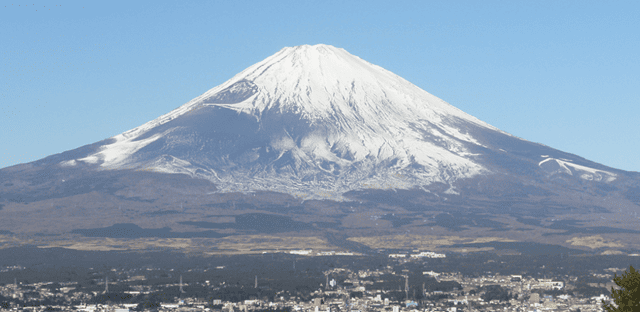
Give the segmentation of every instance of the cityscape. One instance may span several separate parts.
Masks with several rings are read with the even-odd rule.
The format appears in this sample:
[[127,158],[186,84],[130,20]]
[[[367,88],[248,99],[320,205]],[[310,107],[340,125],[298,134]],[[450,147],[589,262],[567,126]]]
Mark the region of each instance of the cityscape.
[[[60,268],[58,280],[45,280],[56,275],[50,270],[36,278],[30,268],[16,265],[3,267],[0,273],[0,280],[5,282],[0,288],[1,310],[6,311],[181,311],[353,311],[602,311],[603,300],[610,303],[610,288],[620,289],[612,282],[613,276],[629,269],[624,267],[614,267],[630,260],[637,262],[637,255],[626,256],[566,255],[554,255],[513,258],[482,253],[461,255],[451,255],[415,250],[404,253],[380,253],[376,255],[316,254],[309,250],[291,250],[283,253],[251,256],[200,258],[198,263],[189,263],[188,267],[160,265],[100,267],[80,268],[76,266]],[[539,264],[517,275],[518,268],[510,263],[518,263],[526,265]],[[470,262],[496,271],[475,272]],[[552,269],[546,267],[550,264],[568,265]],[[270,267],[268,275],[257,263]],[[212,261],[222,265],[205,266]],[[608,262],[615,266],[604,268]],[[467,268],[456,272],[456,268]]]

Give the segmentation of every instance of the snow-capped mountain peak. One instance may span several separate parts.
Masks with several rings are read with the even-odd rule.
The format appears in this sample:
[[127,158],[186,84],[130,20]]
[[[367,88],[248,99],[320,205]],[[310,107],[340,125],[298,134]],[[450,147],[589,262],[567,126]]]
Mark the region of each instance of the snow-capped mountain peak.
[[229,80],[167,114],[115,137],[98,151],[78,160],[112,169],[132,168],[186,174],[212,180],[223,191],[244,191],[271,190],[317,198],[321,194],[341,194],[350,190],[369,188],[410,188],[437,182],[450,184],[457,180],[471,177],[491,170],[478,161],[477,149],[497,149],[482,142],[483,133],[507,134],[450,105],[389,71],[365,61],[342,49],[327,45],[303,45],[284,49],[241,72]]
[[[265,111],[275,109],[282,113],[291,112],[298,113],[310,120],[321,120],[337,115],[348,117],[360,117],[364,122],[379,123],[381,117],[398,118],[418,117],[431,119],[439,122],[442,116],[453,116],[465,119],[487,127],[492,127],[448,104],[389,71],[365,61],[339,48],[321,44],[313,46],[307,45],[283,49],[272,56],[248,68],[220,86],[206,92],[203,96],[204,103],[213,103],[219,105],[228,104],[228,108],[259,115]],[[231,100],[231,95],[239,95],[231,104],[224,101]],[[248,97],[255,94],[255,98]]]

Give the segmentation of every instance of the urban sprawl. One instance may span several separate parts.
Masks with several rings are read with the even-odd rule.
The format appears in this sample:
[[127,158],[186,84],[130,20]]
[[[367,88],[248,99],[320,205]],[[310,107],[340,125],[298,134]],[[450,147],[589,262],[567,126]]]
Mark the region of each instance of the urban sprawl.
[[[147,310],[164,311],[214,311],[237,312],[260,311],[308,311],[312,312],[349,311],[355,312],[374,311],[398,312],[441,311],[602,311],[602,301],[609,301],[608,292],[591,296],[580,295],[574,291],[579,278],[570,275],[537,277],[518,274],[504,274],[487,272],[473,276],[464,275],[458,272],[441,272],[425,269],[418,273],[399,268],[404,264],[412,261],[445,259],[447,255],[433,252],[387,254],[391,265],[359,270],[337,267],[322,271],[324,278],[306,293],[288,290],[266,289],[271,287],[256,274],[251,285],[240,285],[218,280],[183,280],[182,274],[198,275],[195,269],[181,273],[173,269],[146,268],[136,269],[111,269],[103,277],[95,272],[91,287],[82,287],[78,281],[47,281],[35,282],[19,281],[16,277],[13,282],[0,286],[0,310],[5,311],[86,311],[90,312],[109,311],[119,312]],[[614,274],[623,268],[610,268],[598,273],[590,274],[601,281],[611,280]],[[9,273],[17,274],[26,268],[18,266],[4,267],[0,274]],[[317,254],[309,250],[295,250],[288,252],[292,255],[311,257]],[[172,278],[170,283],[152,282],[152,276],[165,272],[161,277]],[[230,269],[224,266],[202,269],[202,274],[213,271],[220,272]],[[593,287],[610,288],[612,284],[596,283]],[[233,297],[234,290],[245,294]],[[195,293],[189,289],[199,289]],[[336,256],[331,253],[324,256]]]

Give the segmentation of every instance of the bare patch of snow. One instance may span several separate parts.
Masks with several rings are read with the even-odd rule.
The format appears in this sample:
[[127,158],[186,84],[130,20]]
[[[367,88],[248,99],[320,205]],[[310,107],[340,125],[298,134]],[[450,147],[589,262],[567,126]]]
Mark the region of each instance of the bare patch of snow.
[[617,177],[617,175],[611,172],[597,169],[572,163],[564,159],[547,158],[539,163],[540,168],[544,164],[548,162],[555,162],[559,166],[558,170],[567,174],[572,175],[575,173],[582,179],[587,180],[597,181],[608,182],[614,181]]
[[160,138],[162,134],[157,134],[148,138],[140,140],[135,140],[135,137],[128,137],[122,134],[114,137],[116,139],[113,143],[102,146],[99,152],[78,160],[94,164],[101,161],[101,166],[105,168],[111,168],[120,166],[126,164],[129,157],[137,151],[147,145]]
[[63,161],[58,164],[63,167],[68,167],[75,166],[77,164],[76,160],[75,160],[71,159],[73,160]]

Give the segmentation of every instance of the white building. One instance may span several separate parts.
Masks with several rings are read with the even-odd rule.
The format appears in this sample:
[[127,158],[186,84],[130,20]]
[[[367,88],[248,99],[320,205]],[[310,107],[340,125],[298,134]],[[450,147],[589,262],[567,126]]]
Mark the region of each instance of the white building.
[[424,257],[431,258],[446,258],[446,255],[433,252],[422,252],[420,253],[411,255],[412,258],[420,258]]
[[313,250],[292,250],[288,253],[292,254],[301,255],[311,255],[312,251]]

